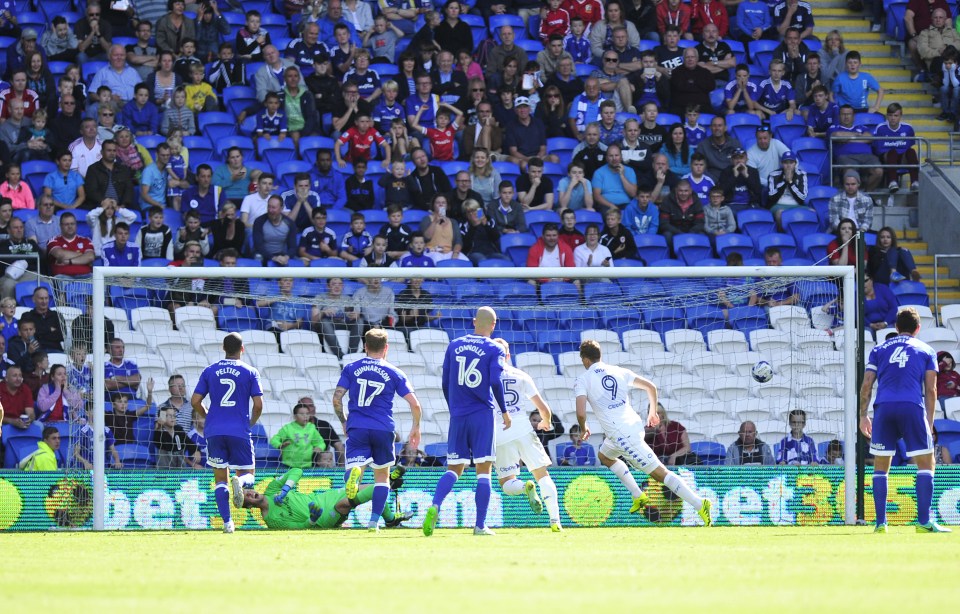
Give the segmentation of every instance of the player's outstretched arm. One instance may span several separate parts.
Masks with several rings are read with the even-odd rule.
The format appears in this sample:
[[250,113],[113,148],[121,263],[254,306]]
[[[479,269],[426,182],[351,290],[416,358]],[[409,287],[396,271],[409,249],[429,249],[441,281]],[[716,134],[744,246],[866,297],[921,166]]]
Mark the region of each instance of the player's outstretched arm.
[[589,439],[591,433],[589,427],[586,423],[586,413],[587,397],[584,395],[580,395],[576,397],[576,415],[581,435],[581,441],[585,441]]
[[302,469],[296,468],[290,468],[283,476],[275,478],[273,482],[268,487],[267,493],[271,492],[275,492],[279,484],[279,490],[278,494],[274,496],[274,503],[278,505],[282,504],[285,498],[290,491],[295,489],[297,484],[302,477],[303,473]]
[[656,385],[651,381],[641,376],[634,374],[634,378],[631,383],[632,386],[641,390],[647,393],[649,404],[648,414],[646,424],[649,427],[654,427],[659,425],[659,416],[657,412],[658,400],[658,393]]
[[415,393],[411,392],[403,397],[409,404],[413,418],[413,424],[410,431],[408,440],[415,450],[419,448],[421,438],[420,425],[422,414],[422,409],[418,399]]
[[195,415],[205,418],[207,414],[206,409],[202,403],[205,396],[197,393],[194,393],[191,398],[191,405],[193,408]]
[[876,372],[871,369],[867,369],[864,374],[864,377],[860,393],[860,409],[859,413],[860,419],[860,429],[866,437],[872,438],[872,423],[867,413],[870,399],[871,399],[873,386],[876,379]]
[[539,412],[541,419],[540,423],[537,426],[537,430],[544,431],[548,431],[552,429],[552,411],[543,398],[538,394],[531,398],[531,400]]

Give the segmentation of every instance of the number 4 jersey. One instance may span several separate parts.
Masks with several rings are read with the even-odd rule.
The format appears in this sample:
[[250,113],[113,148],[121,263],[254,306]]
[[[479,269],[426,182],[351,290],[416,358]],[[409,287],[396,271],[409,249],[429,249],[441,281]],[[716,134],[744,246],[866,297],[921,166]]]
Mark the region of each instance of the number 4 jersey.
[[347,425],[348,430],[358,428],[395,432],[395,427],[392,410],[394,395],[404,397],[414,391],[404,373],[384,360],[365,357],[346,366],[343,371],[337,385],[347,390],[349,395]]
[[223,359],[207,367],[202,373],[194,392],[203,396],[210,395],[210,402],[204,432],[208,439],[212,436],[230,436],[246,438],[250,437],[250,398],[263,395],[259,372],[253,367],[238,360]]
[[505,361],[505,350],[489,338],[473,334],[469,334],[453,340],[448,347],[444,358],[442,382],[443,391],[448,404],[451,416],[461,416],[481,411],[494,411],[497,407],[494,396],[493,386],[500,386],[501,376]]
[[637,424],[643,425],[644,420],[634,410],[630,402],[629,393],[633,381],[639,376],[627,369],[599,362],[597,362],[577,378],[574,386],[575,396],[586,396],[604,432],[609,434],[618,430],[622,427]]
[[927,371],[939,371],[934,350],[923,342],[907,335],[899,335],[876,346],[870,353],[865,369],[877,372],[878,386],[875,404],[894,403],[914,405],[925,408],[923,393],[925,375]]

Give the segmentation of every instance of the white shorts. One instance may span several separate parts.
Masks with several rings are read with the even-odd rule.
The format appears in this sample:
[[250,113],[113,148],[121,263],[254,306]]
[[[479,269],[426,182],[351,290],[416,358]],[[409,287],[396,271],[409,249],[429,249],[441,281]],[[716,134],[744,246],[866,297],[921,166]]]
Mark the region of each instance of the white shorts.
[[531,470],[549,466],[553,463],[537,437],[535,433],[531,432],[519,438],[503,444],[497,444],[495,466],[498,478],[512,477],[520,473],[520,460]]
[[639,433],[627,431],[613,431],[607,434],[598,451],[608,458],[614,459],[621,457],[629,464],[635,468],[649,474],[659,466],[661,462],[644,440],[644,434],[642,427]]

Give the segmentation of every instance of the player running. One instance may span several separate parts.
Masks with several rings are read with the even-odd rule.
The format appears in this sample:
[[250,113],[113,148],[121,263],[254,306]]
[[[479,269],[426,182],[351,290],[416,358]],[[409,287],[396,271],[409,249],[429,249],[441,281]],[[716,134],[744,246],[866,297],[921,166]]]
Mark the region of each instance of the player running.
[[[937,396],[936,379],[938,368],[934,350],[914,337],[920,331],[920,318],[915,308],[905,307],[898,312],[896,322],[897,336],[883,342],[871,351],[865,370],[860,399],[860,430],[871,440],[870,451],[875,457],[872,481],[876,518],[875,533],[886,533],[887,475],[900,438],[906,443],[906,456],[914,458],[917,467],[916,488],[918,516],[917,533],[952,532],[931,519],[934,476],[934,447],[931,433]],[[874,382],[878,383],[873,423],[867,413]]]
[[629,388],[637,388],[647,393],[649,404],[646,426],[655,427],[660,423],[657,412],[658,392],[654,383],[626,369],[601,362],[601,348],[595,340],[584,340],[580,346],[580,357],[587,371],[578,377],[575,384],[576,412],[582,440],[587,440],[591,434],[586,422],[586,406],[589,402],[606,436],[598,452],[599,461],[614,473],[633,496],[633,503],[629,513],[637,513],[649,503],[649,497],[641,490],[621,457],[625,457],[630,464],[660,482],[694,508],[706,526],[711,526],[711,500],[699,497],[677,474],[666,469],[644,440],[644,421],[633,408],[629,399]]
[[474,535],[495,535],[485,524],[491,492],[490,473],[495,454],[495,409],[500,406],[505,427],[510,428],[511,420],[506,408],[501,377],[505,361],[505,350],[489,338],[495,328],[497,319],[495,311],[489,307],[482,307],[477,310],[474,320],[475,332],[458,338],[449,344],[445,354],[442,373],[442,387],[451,415],[448,437],[448,469],[438,482],[432,504],[427,510],[423,526],[423,535],[430,536],[435,530],[440,506],[472,457],[476,467],[476,487],[475,494],[476,520]]
[[[242,336],[237,333],[230,333],[222,340],[225,358],[205,368],[200,377],[191,399],[191,404],[196,415],[206,417],[205,432],[207,444],[207,464],[214,469],[216,505],[224,523],[224,533],[233,533],[235,529],[230,510],[231,490],[233,506],[240,508],[244,501],[244,488],[252,488],[254,481],[254,448],[250,429],[258,420],[262,411],[262,390],[259,371],[241,361],[244,350]],[[205,409],[201,402],[210,394],[210,409]],[[237,472],[229,479],[230,489],[227,485],[231,467]]]
[[[385,360],[388,352],[387,333],[384,329],[370,329],[363,338],[366,356],[345,366],[333,396],[333,406],[347,436],[346,457],[345,494],[351,501],[357,497],[364,469],[368,465],[372,465],[374,472],[373,504],[368,529],[372,532],[379,532],[379,521],[383,513],[390,489],[389,480],[390,469],[395,463],[394,445],[395,427],[393,416],[393,398],[395,394],[407,400],[414,418],[408,440],[414,448],[419,447],[421,435],[420,430],[421,406],[405,374]],[[349,390],[349,414],[344,416],[343,397]]]
[[[348,498],[344,488],[318,491],[308,495],[297,491],[296,487],[303,474],[303,470],[294,468],[270,482],[263,495],[251,489],[245,492],[243,507],[260,509],[265,523],[269,529],[330,529],[340,527],[354,508],[371,500],[374,495],[374,487],[366,487],[353,498]],[[388,505],[382,512],[387,527],[396,527],[413,516],[409,512],[395,514]],[[402,484],[403,467],[398,466],[390,473],[391,488],[396,491]]]
[[[551,531],[562,532],[556,486],[546,469],[552,461],[534,432],[529,420],[525,418],[528,410],[523,400],[531,401],[540,414],[541,420],[537,427],[541,431],[551,430],[552,411],[540,395],[532,378],[521,370],[510,365],[510,351],[508,342],[499,338],[493,340],[506,351],[506,361],[501,378],[507,411],[511,418],[512,426],[497,434],[495,467],[501,487],[506,494],[512,496],[527,495],[534,514],[540,514],[545,503],[550,517]],[[520,481],[518,477],[521,460],[537,480]],[[542,499],[536,492],[539,483]]]

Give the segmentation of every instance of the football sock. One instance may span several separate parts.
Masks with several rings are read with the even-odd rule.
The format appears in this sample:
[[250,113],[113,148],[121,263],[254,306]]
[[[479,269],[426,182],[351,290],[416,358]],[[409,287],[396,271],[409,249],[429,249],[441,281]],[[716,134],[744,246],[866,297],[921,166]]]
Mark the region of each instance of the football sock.
[[675,473],[668,471],[663,483],[668,488],[696,510],[699,510],[703,504],[703,499],[699,496]]
[[477,476],[477,482],[475,494],[476,516],[476,527],[481,528],[485,527],[485,521],[488,507],[491,495],[491,482],[489,474],[481,474]]
[[230,490],[226,482],[217,482],[215,486],[215,499],[218,512],[225,524],[232,520],[230,505]]
[[372,508],[369,524],[369,526],[377,526],[380,518],[383,513],[390,489],[388,483],[376,483],[373,489]]
[[445,498],[451,491],[459,476],[455,472],[447,470],[438,481],[436,490],[432,502],[433,505],[439,508]]
[[608,468],[616,475],[623,485],[630,493],[633,498],[640,496],[642,492],[635,479],[624,462],[618,459]]
[[360,490],[359,489],[357,496],[353,499],[348,501],[355,507],[363,504],[370,501],[374,498],[374,486],[368,486]]
[[252,472],[247,474],[239,475],[237,476],[242,488],[247,489],[253,488],[255,481],[255,476]]
[[[886,515],[887,491],[887,473],[879,472],[875,470],[872,477],[872,486],[875,508],[877,525],[884,524],[887,522]],[[919,474],[918,476],[918,488],[919,486]],[[919,498],[919,490],[918,492],[918,500]]]
[[541,498],[547,508],[551,524],[560,522],[560,515],[558,501],[558,493],[555,484],[550,476],[546,475],[538,480]]
[[502,487],[504,493],[511,496],[518,496],[524,493],[525,483],[517,478],[513,477],[503,484]]
[[933,491],[933,485],[934,475],[933,471],[925,470],[918,470],[916,480],[916,490],[918,513],[918,524],[925,525],[930,522]]

